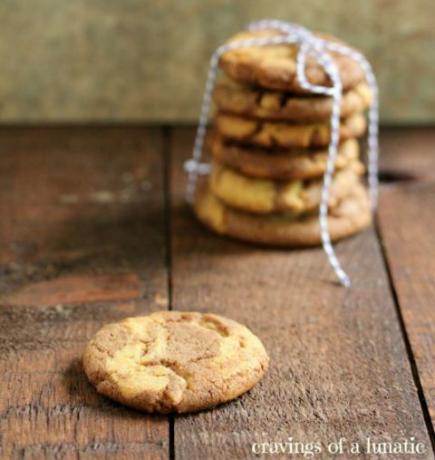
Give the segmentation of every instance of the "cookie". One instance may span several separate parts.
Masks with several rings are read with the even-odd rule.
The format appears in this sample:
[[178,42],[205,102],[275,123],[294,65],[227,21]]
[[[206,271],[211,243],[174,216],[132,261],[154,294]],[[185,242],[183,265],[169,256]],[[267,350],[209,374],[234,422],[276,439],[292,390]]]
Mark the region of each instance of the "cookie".
[[[314,210],[319,206],[323,181],[322,179],[304,181],[300,180],[278,181],[252,178],[244,176],[233,170],[215,162],[213,166],[209,181],[211,192],[227,205],[247,212],[263,214],[282,212],[291,212],[297,214],[305,213]],[[360,183],[360,177],[364,171],[363,165],[356,160],[350,167],[340,171],[335,174],[330,187],[329,206],[333,208],[338,205],[341,199],[349,195],[354,187]]]
[[[327,148],[309,149],[268,149],[252,146],[247,146],[225,141],[219,136],[214,136],[210,148],[213,158],[218,162],[239,172],[244,175],[257,178],[281,180],[286,179],[308,179],[322,176],[325,172],[328,154]],[[335,167],[338,171],[348,166],[359,157],[359,143],[354,139],[348,139],[339,146]]]
[[[218,133],[226,139],[235,141],[246,144],[272,148],[270,147],[302,148],[328,146],[330,140],[330,121],[301,124],[293,124],[282,122],[275,122],[237,116],[218,112],[215,118],[215,126]],[[367,122],[363,114],[355,114],[350,117],[341,120],[340,129],[340,139],[345,140],[351,138],[359,137],[365,132]]]
[[[199,220],[216,233],[249,242],[267,246],[296,247],[306,247],[320,245],[321,240],[318,214],[308,215],[302,218],[291,214],[265,215],[258,215],[236,210],[225,205],[211,193],[207,186],[202,185],[198,190],[194,205],[195,212]],[[352,194],[341,200],[339,204],[330,213],[328,217],[329,232],[332,241],[338,241],[359,232],[370,224],[371,216],[367,193],[364,187],[359,184],[353,188]]]
[[[297,45],[276,45],[274,46],[262,46],[236,49],[224,53],[220,60],[220,66],[228,77],[236,81],[255,85],[265,88],[306,94],[307,90],[303,89],[298,82],[296,74],[296,60],[298,49]],[[337,53],[328,52],[336,64],[341,77],[342,85],[345,90],[355,86],[364,80],[364,72],[360,65],[350,58]],[[305,73],[307,80],[314,85],[330,86],[330,79],[322,67],[311,57],[307,57]],[[274,36],[279,35],[279,31],[271,31],[243,32],[238,34],[231,38],[229,42],[248,39]],[[324,34],[317,34],[318,36],[332,40],[336,42],[340,42],[337,38]]]
[[[256,87],[234,83],[227,80],[218,84],[215,89],[213,95],[214,102],[220,111],[244,116],[273,120],[315,121],[327,119],[331,116],[333,103],[332,98],[318,95],[298,95],[287,92],[269,91]],[[367,83],[361,83],[343,94],[341,109],[341,117],[347,117],[353,114],[365,111],[371,104],[371,93]]]
[[90,381],[101,394],[128,406],[151,413],[182,413],[206,409],[236,398],[253,387],[264,375],[268,366],[268,356],[260,340],[244,326],[234,321],[214,314],[188,313],[172,311],[163,311],[146,316],[129,318],[122,321],[104,326],[87,345],[83,359],[84,369]]

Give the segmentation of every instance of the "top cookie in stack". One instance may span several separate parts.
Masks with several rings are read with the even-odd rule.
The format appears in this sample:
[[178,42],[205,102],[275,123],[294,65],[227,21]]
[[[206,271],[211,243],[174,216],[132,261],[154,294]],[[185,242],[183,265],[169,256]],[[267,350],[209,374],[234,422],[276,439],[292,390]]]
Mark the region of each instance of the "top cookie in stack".
[[[211,147],[213,163],[208,185],[200,188],[195,200],[195,209],[200,220],[219,233],[263,244],[291,246],[317,245],[321,242],[318,220],[318,210],[330,139],[331,97],[310,94],[301,87],[296,76],[296,60],[298,49],[296,45],[276,45],[235,49],[224,54],[219,62],[225,76],[217,83],[214,93],[214,100],[217,110]],[[364,134],[366,127],[365,111],[370,107],[371,95],[361,67],[349,57],[331,53],[340,73],[343,89],[340,130],[340,142],[336,163],[336,170],[330,190],[329,211],[329,227],[332,240],[338,240],[356,232],[369,225],[370,217],[367,193],[361,181],[365,166],[360,162],[358,139]],[[330,86],[329,77],[314,59],[307,58],[306,77],[313,84]],[[240,40],[279,34],[273,31],[239,33],[230,40]]]

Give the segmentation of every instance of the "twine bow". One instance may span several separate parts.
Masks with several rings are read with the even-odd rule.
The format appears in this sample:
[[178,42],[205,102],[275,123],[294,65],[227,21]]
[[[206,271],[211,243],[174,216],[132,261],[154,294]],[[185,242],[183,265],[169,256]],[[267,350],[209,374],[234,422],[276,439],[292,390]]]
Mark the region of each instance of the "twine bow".
[[[346,287],[350,287],[351,283],[349,277],[340,264],[331,242],[328,226],[328,207],[330,188],[335,166],[339,136],[342,89],[341,77],[336,64],[327,51],[335,52],[350,58],[358,63],[363,70],[372,94],[372,102],[369,114],[368,139],[368,179],[370,200],[372,211],[376,209],[378,192],[378,114],[379,110],[377,82],[370,64],[362,54],[344,45],[315,36],[310,30],[299,25],[278,20],[262,20],[249,24],[248,30],[252,31],[269,30],[278,30],[280,34],[274,36],[233,41],[218,47],[211,57],[193,149],[192,158],[185,163],[184,168],[188,175],[186,193],[187,202],[192,203],[196,188],[198,175],[210,174],[210,164],[201,162],[203,148],[211,102],[212,93],[215,83],[220,56],[229,51],[242,48],[288,44],[295,44],[299,46],[296,62],[296,74],[299,85],[310,92],[332,97],[333,102],[330,122],[331,130],[326,169],[324,175],[319,211],[319,221],[322,245],[330,264],[334,270],[341,284]],[[305,73],[307,57],[313,57],[322,67],[332,82],[332,86],[314,85],[307,80]]]

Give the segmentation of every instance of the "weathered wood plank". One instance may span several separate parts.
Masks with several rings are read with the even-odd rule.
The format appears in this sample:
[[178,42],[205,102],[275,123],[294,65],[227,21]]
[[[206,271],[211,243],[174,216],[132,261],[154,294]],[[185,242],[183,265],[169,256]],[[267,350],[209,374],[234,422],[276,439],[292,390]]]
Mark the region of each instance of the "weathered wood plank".
[[[434,206],[435,158],[432,151],[435,144],[435,128],[384,128],[381,132],[381,169],[387,173],[394,186],[385,191],[381,196],[379,214],[379,227],[385,246],[387,260],[398,299],[400,312],[418,374],[416,378],[422,386],[421,390],[428,412],[429,424],[435,420],[435,393],[433,364],[435,357],[435,321],[433,305],[433,279],[435,268],[430,257],[435,246],[430,229],[434,224],[431,212]],[[405,179],[405,183],[401,183],[401,179]]]
[[422,181],[428,181],[435,180],[435,157],[434,153],[435,139],[435,128],[421,127],[407,128],[401,127],[389,128],[381,128],[380,134],[380,170],[384,173],[382,176],[386,181],[395,182],[415,180]]
[[167,307],[167,272],[165,264],[165,242],[162,141],[161,131],[136,128],[76,128],[0,129],[0,213],[0,261],[1,265],[0,334],[0,406],[1,458],[20,458],[167,458],[169,447],[169,425],[165,417],[148,417],[117,405],[99,396],[88,383],[82,371],[80,357],[85,343],[103,323],[117,318]]
[[[252,454],[252,443],[266,441],[288,441],[289,437],[302,442],[321,442],[323,446],[344,436],[348,442],[359,442],[363,451],[367,436],[382,442],[414,437],[431,449],[429,440],[378,242],[372,229],[339,245],[338,252],[354,283],[351,290],[346,290],[333,283],[334,278],[321,249],[300,251],[264,250],[215,236],[200,226],[183,203],[184,179],[181,172],[181,162],[190,152],[193,138],[191,130],[176,131],[173,139],[172,208],[172,303],[174,308],[218,312],[245,323],[262,338],[271,357],[271,368],[266,378],[248,394],[231,403],[212,411],[175,419],[175,456],[179,459],[230,458],[249,458]],[[429,450],[423,457],[433,458]],[[320,458],[331,456],[324,451]]]
[[435,238],[435,216],[433,212],[435,204],[435,183],[426,184],[411,184],[386,190],[381,197],[379,213],[379,226],[403,320],[415,360],[422,389],[433,423],[435,419],[435,310],[434,306],[435,290],[435,262],[434,258]]

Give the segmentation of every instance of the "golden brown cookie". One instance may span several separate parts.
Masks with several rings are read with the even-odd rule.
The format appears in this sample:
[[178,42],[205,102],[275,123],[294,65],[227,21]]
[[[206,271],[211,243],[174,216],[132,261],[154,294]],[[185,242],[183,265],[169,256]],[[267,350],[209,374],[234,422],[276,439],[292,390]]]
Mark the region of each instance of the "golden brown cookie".
[[[328,154],[327,148],[307,149],[268,149],[252,146],[247,146],[231,142],[226,142],[219,136],[214,136],[210,148],[213,158],[218,162],[239,172],[244,175],[257,178],[281,180],[286,179],[308,179],[322,176],[325,172]],[[335,167],[338,171],[348,166],[358,158],[359,152],[359,143],[354,139],[348,139],[339,146]]]
[[[320,204],[320,200],[323,180],[319,179],[305,181],[301,180],[277,181],[247,177],[243,175],[214,161],[209,182],[211,192],[227,205],[241,210],[258,214],[265,214],[281,212],[291,212],[297,214],[309,212],[317,208]],[[333,178],[330,189],[329,205],[332,209],[337,206],[343,197],[350,196],[352,189],[360,183],[360,177],[364,171],[363,164],[356,160],[347,168],[336,173]]]
[[163,311],[146,316],[129,318],[122,321],[104,326],[87,345],[83,358],[84,370],[97,391],[114,400],[137,409],[152,413],[188,412],[206,409],[236,398],[253,387],[263,376],[268,366],[268,356],[260,340],[244,326],[232,320],[217,315],[185,312]]
[[[328,119],[332,112],[332,98],[319,95],[298,95],[287,92],[269,91],[260,88],[247,85],[237,84],[226,79],[216,86],[213,95],[214,102],[220,111],[244,116],[273,120],[314,121]],[[351,88],[343,94],[341,109],[341,117],[347,117],[353,114],[365,111],[371,104],[371,93],[367,83],[360,83],[355,88]]]
[[[299,85],[296,76],[296,57],[299,48],[295,45],[276,45],[274,46],[262,46],[236,49],[227,52],[220,58],[220,65],[228,77],[239,82],[257,85],[265,88],[303,93],[308,92]],[[364,79],[364,73],[360,65],[353,60],[337,53],[329,52],[337,66],[341,77],[343,88],[346,90],[356,85]],[[315,59],[307,57],[306,68],[306,76],[309,82],[318,85],[330,86],[329,77]],[[232,37],[229,41],[276,36],[280,32],[272,31],[259,31],[257,32],[242,32]],[[317,35],[339,42],[337,38],[324,34]]]
[[[215,118],[215,126],[218,133],[226,139],[236,141],[241,143],[266,147],[305,148],[327,146],[330,140],[330,121],[314,122],[303,124],[293,124],[282,122],[275,122],[237,116],[218,112]],[[341,119],[340,130],[340,139],[345,140],[351,138],[360,137],[364,132],[366,128],[366,120],[363,114],[355,114],[347,118]]]
[[[258,215],[236,210],[225,205],[209,191],[208,187],[201,184],[196,195],[194,207],[196,215],[201,222],[215,232],[219,234],[262,245],[290,247],[307,247],[321,244],[319,221],[317,214],[311,214],[303,217],[290,214]],[[337,241],[359,232],[370,224],[371,218],[367,193],[364,187],[358,184],[353,190],[351,195],[343,199],[335,209],[330,212],[328,219],[329,230],[332,241]]]

